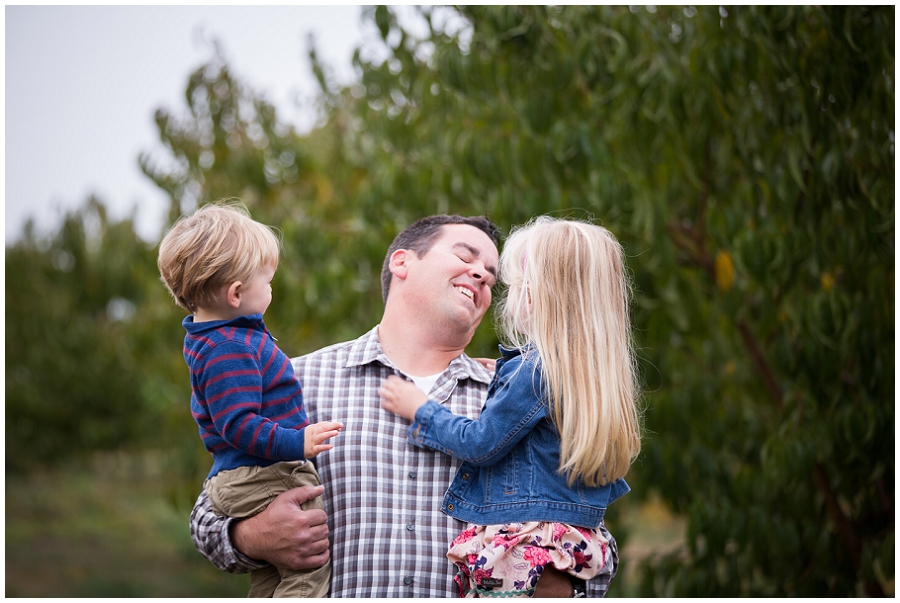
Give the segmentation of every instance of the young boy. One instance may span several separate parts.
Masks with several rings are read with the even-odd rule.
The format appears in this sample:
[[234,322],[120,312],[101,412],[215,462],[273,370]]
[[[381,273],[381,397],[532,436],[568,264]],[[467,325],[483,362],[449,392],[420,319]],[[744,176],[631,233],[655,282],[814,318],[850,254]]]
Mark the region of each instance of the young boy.
[[[344,425],[333,422],[310,424],[302,404],[302,390],[288,358],[276,345],[261,318],[272,300],[271,282],[278,264],[280,241],[271,229],[252,220],[243,205],[211,204],[178,221],[161,241],[158,264],[162,279],[178,305],[193,313],[185,318],[184,356],[189,368],[192,389],[191,408],[202,439],[214,460],[205,487],[216,514],[243,519],[261,512],[277,495],[296,486],[320,484],[315,468],[306,460],[334,447],[323,442],[337,435]],[[272,567],[251,573],[250,597],[327,597],[330,580],[330,563],[316,570],[294,571]],[[322,509],[320,498],[307,504]]]

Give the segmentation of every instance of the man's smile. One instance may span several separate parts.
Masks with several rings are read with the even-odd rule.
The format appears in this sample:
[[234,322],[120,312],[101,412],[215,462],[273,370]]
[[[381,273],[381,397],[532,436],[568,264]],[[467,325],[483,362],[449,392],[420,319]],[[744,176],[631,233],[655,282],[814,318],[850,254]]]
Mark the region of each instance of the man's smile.
[[455,288],[474,302],[474,293],[472,290],[462,286],[456,285]]

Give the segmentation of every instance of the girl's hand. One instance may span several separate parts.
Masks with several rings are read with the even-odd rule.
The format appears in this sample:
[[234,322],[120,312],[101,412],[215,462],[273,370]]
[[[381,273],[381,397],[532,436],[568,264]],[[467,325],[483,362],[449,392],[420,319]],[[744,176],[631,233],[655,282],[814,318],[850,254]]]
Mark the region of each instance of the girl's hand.
[[391,412],[412,421],[417,411],[427,400],[427,396],[413,384],[393,374],[383,381],[379,391],[382,407]]
[[329,450],[333,448],[333,444],[324,444],[325,441],[337,435],[343,427],[343,424],[338,422],[320,422],[306,426],[304,433],[304,457],[308,459],[313,458],[321,452]]

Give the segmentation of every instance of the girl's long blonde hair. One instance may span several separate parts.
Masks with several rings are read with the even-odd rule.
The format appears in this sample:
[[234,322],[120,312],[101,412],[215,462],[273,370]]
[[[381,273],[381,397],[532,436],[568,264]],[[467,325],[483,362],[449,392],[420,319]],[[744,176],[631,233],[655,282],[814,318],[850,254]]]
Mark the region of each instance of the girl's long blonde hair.
[[586,222],[541,216],[514,230],[505,243],[500,260],[500,274],[508,289],[497,325],[507,344],[522,348],[532,342],[540,356],[544,380],[548,387],[551,418],[561,434],[561,472],[567,472],[570,484],[580,476],[588,486],[602,485],[624,476],[641,448],[640,417],[637,404],[638,387],[628,308],[631,292],[625,270],[622,247],[607,229]]

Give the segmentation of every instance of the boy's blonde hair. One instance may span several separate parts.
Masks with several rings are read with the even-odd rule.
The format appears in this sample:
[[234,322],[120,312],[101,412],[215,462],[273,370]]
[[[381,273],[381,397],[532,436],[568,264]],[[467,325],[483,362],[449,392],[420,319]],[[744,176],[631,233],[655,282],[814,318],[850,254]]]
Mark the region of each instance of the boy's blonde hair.
[[641,448],[640,418],[637,406],[637,373],[632,344],[629,313],[630,287],[625,271],[622,247],[609,231],[602,227],[584,222],[541,216],[512,232],[505,243],[500,260],[500,275],[509,288],[498,321],[499,330],[510,344],[522,348],[533,341],[541,360],[543,376],[550,396],[550,414],[561,435],[561,472],[568,473],[570,485],[579,476],[590,486],[602,485],[624,476]]
[[167,233],[160,244],[158,266],[163,281],[178,305],[191,312],[215,306],[220,288],[237,280],[247,284],[262,266],[277,267],[281,243],[277,234],[270,228],[253,220],[245,206],[239,202],[226,200],[203,206],[191,215],[180,218]]

